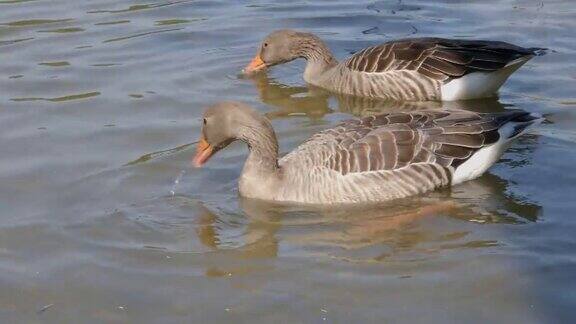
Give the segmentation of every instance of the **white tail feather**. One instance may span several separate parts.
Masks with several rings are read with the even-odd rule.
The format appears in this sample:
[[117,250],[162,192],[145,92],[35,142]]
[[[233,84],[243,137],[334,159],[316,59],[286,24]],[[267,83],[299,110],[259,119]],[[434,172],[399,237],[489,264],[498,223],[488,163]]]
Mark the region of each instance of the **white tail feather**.
[[510,121],[498,130],[500,137],[497,142],[489,146],[482,148],[472,155],[467,161],[463,163],[455,169],[452,179],[452,184],[454,185],[469,180],[474,179],[480,176],[494,164],[496,163],[513,140],[523,134],[529,129],[541,123],[543,119],[540,115],[532,114],[535,119],[522,122]]
[[453,80],[441,86],[441,95],[443,101],[465,100],[470,99],[490,97],[496,94],[498,90],[508,78],[508,77],[525,63],[534,56],[525,56],[509,63],[503,68],[494,72],[474,72]]

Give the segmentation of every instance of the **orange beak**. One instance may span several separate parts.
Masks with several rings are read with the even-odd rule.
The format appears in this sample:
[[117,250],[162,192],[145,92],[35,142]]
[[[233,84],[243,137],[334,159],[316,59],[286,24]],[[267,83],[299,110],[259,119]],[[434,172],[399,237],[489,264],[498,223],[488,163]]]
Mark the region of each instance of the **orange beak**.
[[193,159],[193,165],[198,168],[203,166],[203,165],[211,156],[213,152],[213,147],[203,138],[205,137],[201,137],[199,143],[197,144],[196,153]]
[[252,74],[266,68],[266,64],[265,63],[261,58],[259,54],[257,54],[249,64],[244,68],[243,72],[246,74]]

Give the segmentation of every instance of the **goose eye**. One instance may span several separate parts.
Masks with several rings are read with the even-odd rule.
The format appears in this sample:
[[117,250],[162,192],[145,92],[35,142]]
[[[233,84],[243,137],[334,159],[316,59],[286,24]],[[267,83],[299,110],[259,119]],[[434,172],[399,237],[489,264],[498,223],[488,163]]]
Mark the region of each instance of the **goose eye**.
[[264,47],[267,47],[268,45],[268,43],[264,43]]
[[207,123],[207,121],[205,117],[203,120],[203,125],[206,125]]

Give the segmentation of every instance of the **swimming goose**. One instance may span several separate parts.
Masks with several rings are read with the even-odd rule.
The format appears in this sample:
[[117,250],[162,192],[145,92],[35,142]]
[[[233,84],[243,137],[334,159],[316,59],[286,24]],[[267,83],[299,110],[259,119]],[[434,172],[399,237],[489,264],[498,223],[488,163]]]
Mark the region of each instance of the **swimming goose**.
[[193,162],[196,167],[200,167],[213,155],[237,139],[247,144],[249,152],[239,180],[239,194],[244,197],[275,201],[320,204],[379,202],[426,192],[442,186],[454,185],[478,177],[497,161],[509,142],[523,133],[530,126],[539,122],[541,118],[522,111],[485,114],[463,111],[421,111],[388,113],[346,121],[311,137],[290,153],[279,159],[277,139],[269,120],[245,104],[234,102],[223,102],[210,107],[204,112],[202,133]]
[[307,83],[339,93],[368,97],[374,97],[393,100],[420,101],[437,100],[450,101],[488,97],[493,96],[510,75],[534,56],[543,54],[545,49],[535,48],[525,48],[499,41],[465,40],[434,38],[420,38],[396,40],[361,50],[340,64],[322,40],[314,34],[289,30],[278,30],[268,35],[261,44],[254,59],[244,68],[244,73],[249,75],[271,66],[288,62],[298,58],[305,58],[307,62],[303,77]]

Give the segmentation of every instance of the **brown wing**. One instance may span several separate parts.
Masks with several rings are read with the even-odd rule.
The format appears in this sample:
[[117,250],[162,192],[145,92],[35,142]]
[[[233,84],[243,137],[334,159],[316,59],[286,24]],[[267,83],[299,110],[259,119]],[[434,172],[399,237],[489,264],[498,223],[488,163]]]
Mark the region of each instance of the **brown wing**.
[[355,54],[343,63],[348,68],[356,71],[377,73],[395,70],[413,70],[436,80],[444,81],[477,71],[495,71],[501,69],[514,60],[524,57],[536,55],[541,49],[519,47],[508,43],[492,41],[457,40],[434,38],[419,38],[394,41],[377,46],[367,48]]
[[386,114],[345,122],[336,127],[320,133],[311,139],[312,143],[318,140],[333,147],[331,154],[322,157],[323,165],[343,174],[384,170],[393,170],[417,163],[426,163],[455,168],[473,155],[478,150],[497,141],[500,136],[498,131],[500,127],[510,120],[528,114],[520,111],[495,114],[482,114],[464,111],[424,111],[420,112]]

